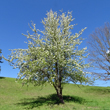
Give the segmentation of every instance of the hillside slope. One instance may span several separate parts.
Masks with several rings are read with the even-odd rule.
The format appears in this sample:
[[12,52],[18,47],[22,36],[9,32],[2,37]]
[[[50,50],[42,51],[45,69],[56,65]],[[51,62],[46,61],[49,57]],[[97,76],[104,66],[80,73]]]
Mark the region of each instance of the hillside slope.
[[64,105],[58,103],[59,101],[57,97],[56,98],[56,93],[53,87],[48,84],[44,87],[35,87],[31,84],[30,83],[29,87],[25,86],[21,86],[23,85],[19,82],[16,83],[14,78],[6,78],[0,77],[0,110],[40,110],[110,110],[110,87],[102,87],[84,86],[80,86],[80,89],[77,85],[71,84],[67,84],[64,86],[63,95],[65,103]]

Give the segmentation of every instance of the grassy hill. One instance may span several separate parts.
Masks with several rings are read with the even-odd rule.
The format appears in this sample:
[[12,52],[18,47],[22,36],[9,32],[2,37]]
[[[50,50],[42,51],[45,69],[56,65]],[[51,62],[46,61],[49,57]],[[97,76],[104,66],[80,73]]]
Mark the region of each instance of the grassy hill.
[[53,87],[52,87],[48,84],[44,87],[35,87],[32,85],[30,85],[27,89],[27,86],[23,86],[23,88],[21,83],[16,83],[14,78],[6,78],[0,77],[0,110],[110,110],[110,87],[102,87],[84,86],[80,86],[80,88],[77,86],[73,84],[65,84],[63,92],[65,104],[59,104],[58,102],[58,98],[56,97],[56,93]]

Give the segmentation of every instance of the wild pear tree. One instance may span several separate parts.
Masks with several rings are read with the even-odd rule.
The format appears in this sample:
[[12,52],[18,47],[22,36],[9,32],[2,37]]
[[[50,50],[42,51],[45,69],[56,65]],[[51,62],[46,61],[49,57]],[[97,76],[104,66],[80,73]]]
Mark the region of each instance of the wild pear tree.
[[80,49],[78,49],[78,45],[80,45],[82,41],[81,37],[80,39],[79,37],[86,28],[82,29],[79,33],[72,34],[71,30],[72,30],[74,25],[69,24],[73,21],[71,12],[58,14],[57,13],[50,10],[50,12],[47,12],[47,17],[42,20],[42,24],[44,25],[44,29],[43,31],[37,30],[34,23],[32,23],[32,27],[30,27],[33,32],[33,36],[28,31],[28,35],[24,35],[28,38],[28,49],[15,49],[11,50],[11,55],[9,55],[8,59],[4,57],[3,58],[9,62],[11,66],[15,68],[19,68],[18,78],[21,79],[25,83],[33,82],[36,85],[41,85],[47,82],[51,84],[55,89],[59,98],[61,103],[64,103],[62,93],[63,88],[62,84],[72,81],[74,83],[80,82],[81,83],[87,83],[89,80],[87,74],[84,70],[85,68],[89,67],[89,65],[84,63],[84,59],[87,57],[86,52],[86,48]]

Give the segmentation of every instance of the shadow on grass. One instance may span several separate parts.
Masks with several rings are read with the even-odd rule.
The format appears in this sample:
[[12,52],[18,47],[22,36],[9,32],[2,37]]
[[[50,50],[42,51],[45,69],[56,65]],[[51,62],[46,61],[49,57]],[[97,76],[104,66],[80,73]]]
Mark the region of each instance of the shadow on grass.
[[6,77],[0,77],[0,79],[4,79]]
[[[21,103],[17,103],[17,105],[27,106],[29,106],[25,108],[27,109],[32,109],[32,108],[41,106],[45,104],[48,105],[52,106],[56,104],[59,105],[60,103],[59,99],[56,94],[52,94],[50,95],[49,95],[45,97],[31,98],[26,98],[22,100],[21,99]],[[86,102],[85,99],[81,98],[82,97],[74,96],[65,95],[63,96],[64,102],[73,102],[83,104]]]

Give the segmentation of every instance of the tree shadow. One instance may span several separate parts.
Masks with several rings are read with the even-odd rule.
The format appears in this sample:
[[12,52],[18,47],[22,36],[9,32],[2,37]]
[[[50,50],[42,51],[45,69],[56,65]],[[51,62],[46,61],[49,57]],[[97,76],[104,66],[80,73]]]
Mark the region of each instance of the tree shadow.
[[0,79],[5,79],[5,77],[0,77]]
[[[60,101],[56,94],[52,94],[50,95],[49,95],[45,97],[31,98],[25,98],[21,100],[21,103],[17,103],[17,105],[27,106],[29,106],[24,109],[32,109],[32,108],[41,106],[45,104],[48,105],[52,106],[51,107],[57,104],[58,106],[60,103]],[[87,101],[86,100],[80,97],[76,96],[65,95],[63,96],[64,102],[73,102],[83,104]]]

